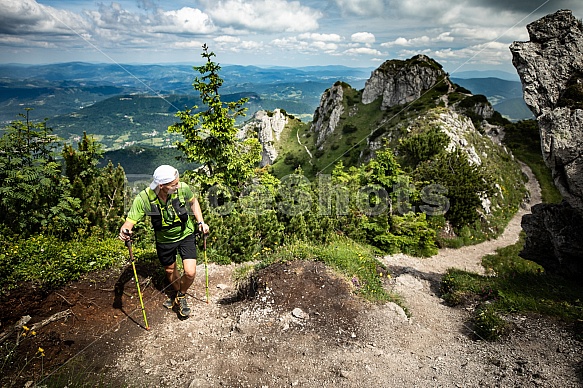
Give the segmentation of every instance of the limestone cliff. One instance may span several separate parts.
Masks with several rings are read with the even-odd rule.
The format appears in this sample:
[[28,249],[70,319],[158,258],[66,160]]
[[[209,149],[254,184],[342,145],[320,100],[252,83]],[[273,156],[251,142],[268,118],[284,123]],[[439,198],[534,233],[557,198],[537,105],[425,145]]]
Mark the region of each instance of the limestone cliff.
[[241,129],[239,133],[239,137],[244,137],[254,133],[262,146],[262,159],[260,163],[261,167],[272,164],[278,156],[278,152],[276,145],[288,121],[287,115],[279,109],[275,109],[272,113],[262,110],[255,113],[252,119],[247,122]]
[[317,149],[321,149],[325,141],[330,134],[334,132],[340,119],[340,116],[344,113],[343,98],[343,85],[341,82],[337,82],[322,95],[319,106],[315,111],[311,128],[313,132],[317,133],[316,146]]
[[381,109],[386,109],[393,106],[405,104],[414,101],[421,97],[422,93],[434,87],[438,82],[443,80],[449,83],[447,80],[446,74],[438,63],[424,55],[417,55],[406,62],[397,60],[392,60],[384,62],[379,68],[374,71],[369,79],[366,83],[362,96],[362,102],[367,105],[382,96]]
[[[380,109],[384,111],[394,108],[404,112],[418,109],[410,107],[417,103],[426,104],[422,110],[430,109],[440,104],[445,106],[462,115],[487,120],[491,119],[496,113],[484,95],[474,96],[465,92],[460,92],[459,86],[452,83],[440,64],[425,55],[418,55],[406,60],[388,60],[372,72],[358,98],[362,104],[367,105],[380,99]],[[337,82],[322,95],[319,107],[315,111],[310,131],[316,135],[315,148],[320,151],[324,149],[327,141],[338,129],[346,118],[361,114],[357,105],[346,101],[346,90],[352,90],[351,86],[341,82]],[[371,139],[367,139],[368,149],[362,152],[361,161],[366,161],[379,144],[377,135]],[[450,104],[449,97],[454,95],[455,99]],[[482,122],[482,126],[492,126],[486,122]]]
[[[573,263],[573,260],[583,261],[583,252],[579,249],[576,253],[568,247],[577,246],[583,238],[581,230],[570,227],[574,216],[580,226],[583,218],[583,25],[567,10],[562,10],[527,25],[530,41],[526,42],[514,42],[510,47],[513,57],[513,61],[523,84],[524,100],[536,117],[540,129],[543,159],[552,172],[555,184],[572,210],[566,212],[564,206],[545,205],[531,215],[523,217],[523,227],[527,235],[526,245],[522,255],[527,258],[545,264],[545,268],[572,276],[574,267],[581,269],[583,265]],[[571,230],[576,235],[570,234],[571,243],[566,243],[566,236],[558,225]],[[548,250],[535,249],[542,241],[550,244]],[[583,276],[581,270],[577,276]],[[548,260],[555,260],[551,265]],[[550,251],[552,255],[547,257]]]

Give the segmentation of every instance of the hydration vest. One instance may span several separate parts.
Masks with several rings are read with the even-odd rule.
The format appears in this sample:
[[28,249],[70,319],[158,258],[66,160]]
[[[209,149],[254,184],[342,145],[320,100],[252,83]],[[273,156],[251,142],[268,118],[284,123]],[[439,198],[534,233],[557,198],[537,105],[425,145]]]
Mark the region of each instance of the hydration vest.
[[[170,205],[166,205],[165,209],[161,209],[162,205],[157,195],[152,189],[145,190],[148,197],[148,201],[150,205],[150,211],[146,214],[151,217],[151,222],[155,231],[162,231],[171,229],[180,226],[183,230],[185,227],[189,217],[185,199],[181,196],[179,188],[177,190],[176,195],[173,199],[174,194],[171,195]],[[163,210],[170,216],[171,220],[169,223],[162,213]]]

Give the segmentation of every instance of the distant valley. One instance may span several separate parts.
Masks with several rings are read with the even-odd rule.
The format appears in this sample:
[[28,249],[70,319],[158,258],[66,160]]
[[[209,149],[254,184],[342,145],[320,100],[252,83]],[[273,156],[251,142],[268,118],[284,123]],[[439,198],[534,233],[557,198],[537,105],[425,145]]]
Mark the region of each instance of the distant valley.
[[500,112],[504,116],[513,121],[534,118],[534,116],[525,103],[523,99],[521,82],[494,77],[478,78],[461,78],[451,77],[452,81],[461,86],[469,90],[474,94],[481,94],[486,96],[496,111]]
[[[130,65],[69,63],[40,66],[0,65],[0,116],[3,126],[14,120],[28,108],[33,108],[29,117],[36,121],[46,119],[56,135],[73,144],[86,132],[92,135],[110,151],[132,147],[169,147],[179,138],[166,132],[167,127],[176,121],[175,112],[201,104],[192,87],[193,80],[198,75],[190,65]],[[324,92],[339,80],[361,90],[374,68],[352,68],[341,66],[318,66],[295,69],[280,67],[267,68],[227,65],[221,68],[220,75],[225,80],[220,92],[224,101],[232,101],[244,97],[249,98],[247,116],[239,121],[247,120],[258,110],[282,109],[304,122],[310,122]],[[519,120],[533,117],[522,99],[521,84],[512,75],[483,73],[484,78],[471,78],[474,73],[459,73],[460,78],[453,77],[452,81],[476,94],[484,94],[496,110],[511,120]]]

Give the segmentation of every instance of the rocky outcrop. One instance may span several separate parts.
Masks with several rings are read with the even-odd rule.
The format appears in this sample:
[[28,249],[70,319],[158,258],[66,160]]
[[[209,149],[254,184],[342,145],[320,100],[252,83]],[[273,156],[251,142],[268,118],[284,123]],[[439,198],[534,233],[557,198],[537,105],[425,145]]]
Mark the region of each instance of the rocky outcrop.
[[321,98],[319,107],[316,109],[310,130],[317,134],[316,147],[317,149],[321,149],[325,141],[335,130],[340,120],[341,116],[344,112],[343,98],[344,98],[343,84],[338,82],[324,92]]
[[468,117],[460,115],[449,109],[443,109],[429,122],[429,126],[434,126],[439,128],[449,137],[450,141],[447,147],[447,152],[453,152],[457,149],[460,149],[467,155],[469,163],[473,165],[481,165],[482,161],[470,139],[473,136],[481,136],[476,130],[472,122]]
[[278,156],[278,152],[275,144],[279,142],[281,134],[288,122],[288,117],[279,109],[275,109],[272,113],[262,110],[255,113],[252,119],[245,124],[239,133],[239,137],[245,137],[250,135],[250,133],[255,133],[259,140],[262,146],[262,159],[260,163],[261,167],[272,164]]
[[[514,42],[510,47],[513,57],[513,63],[517,70],[522,82],[525,101],[536,117],[540,129],[543,157],[547,165],[551,170],[555,184],[560,191],[566,203],[562,205],[544,205],[531,215],[523,218],[523,227],[527,235],[527,244],[521,256],[536,261],[541,259],[541,255],[536,253],[541,241],[546,241],[549,245],[544,252],[553,256],[544,261],[548,270],[582,277],[581,266],[583,259],[583,250],[573,251],[572,247],[578,246],[583,239],[583,231],[572,226],[573,219],[564,216],[570,212],[576,212],[580,224],[583,217],[583,112],[581,105],[583,98],[583,25],[567,10],[562,10],[527,25],[530,42]],[[565,234],[561,228],[572,229],[571,233]],[[549,260],[558,264],[549,266]],[[580,269],[577,274],[573,273],[573,269]]]
[[366,82],[362,97],[362,103],[368,104],[382,96],[381,109],[387,109],[393,106],[405,104],[413,101],[419,98],[423,92],[428,90],[436,85],[438,81],[447,82],[449,87],[449,82],[444,71],[439,64],[430,58],[424,55],[418,55],[406,61],[396,60],[385,61],[380,67],[373,71],[370,78]]
[[[450,105],[451,109],[464,117],[469,116],[483,120],[485,125],[487,120],[494,116],[495,112],[485,96],[462,93],[458,91],[459,87],[451,82],[439,63],[424,55],[418,55],[406,60],[388,60],[372,72],[362,91],[361,102],[366,105],[381,98],[381,109],[386,110],[394,106],[410,104],[421,99],[431,91],[430,97],[425,102],[428,109],[439,104],[447,106],[449,93],[457,92],[455,104]],[[317,150],[323,150],[326,142],[342,123],[342,117],[346,116],[350,117],[358,112],[358,106],[345,102],[345,94],[350,86],[341,82],[336,82],[333,87],[325,91],[321,98],[319,107],[315,111],[310,131],[316,135],[316,146]],[[360,160],[365,161],[374,156],[374,151],[382,146],[385,136],[391,137],[390,132],[379,136],[372,136],[367,139],[367,148],[361,152]],[[467,97],[460,99],[459,94],[463,94]],[[351,106],[346,113],[346,106]]]
[[524,216],[522,220],[522,226],[526,236],[525,246],[520,255],[541,265],[548,273],[555,273],[570,278],[580,278],[583,273],[583,262],[582,258],[583,246],[583,219],[566,203],[559,205],[538,204],[532,207],[532,213]]
[[[465,153],[470,164],[477,166],[482,165],[482,160],[476,149],[475,144],[477,138],[482,136],[476,129],[471,119],[464,115],[459,114],[452,109],[444,108],[437,108],[429,113],[424,120],[428,120],[423,125],[429,127],[436,127],[446,134],[450,141],[445,150],[451,153],[458,149]],[[482,195],[480,198],[483,211],[484,214],[490,214],[492,203],[490,198],[486,195]],[[487,157],[487,155],[482,156]]]

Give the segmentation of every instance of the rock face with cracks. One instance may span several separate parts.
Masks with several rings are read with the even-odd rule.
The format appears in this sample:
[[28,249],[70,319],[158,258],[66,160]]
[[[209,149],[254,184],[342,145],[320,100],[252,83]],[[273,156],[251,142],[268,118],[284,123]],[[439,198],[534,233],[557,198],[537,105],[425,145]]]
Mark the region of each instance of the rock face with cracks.
[[279,154],[276,145],[280,140],[281,134],[289,120],[287,116],[280,109],[276,109],[272,112],[261,110],[256,112],[251,120],[245,124],[239,133],[239,138],[247,137],[249,132],[256,132],[259,140],[262,146],[260,167],[273,164]]
[[[583,220],[583,24],[567,10],[561,10],[527,25],[530,41],[513,43],[510,48],[515,66],[523,84],[524,100],[535,115],[539,126],[544,160],[552,172],[554,181],[561,193],[566,204],[560,205],[542,205],[523,219],[523,226],[527,236],[523,257],[539,263],[549,271],[576,278],[583,278],[583,251],[577,248],[583,240],[582,228],[571,228],[572,224],[581,225]],[[537,249],[542,244],[546,249]]]
[[362,102],[367,105],[382,95],[381,109],[387,109],[393,106],[405,104],[418,99],[426,91],[433,87],[441,80],[445,80],[446,74],[438,63],[424,55],[419,55],[414,57],[404,66],[402,61],[387,61],[374,71],[368,81],[366,82],[362,97]]

